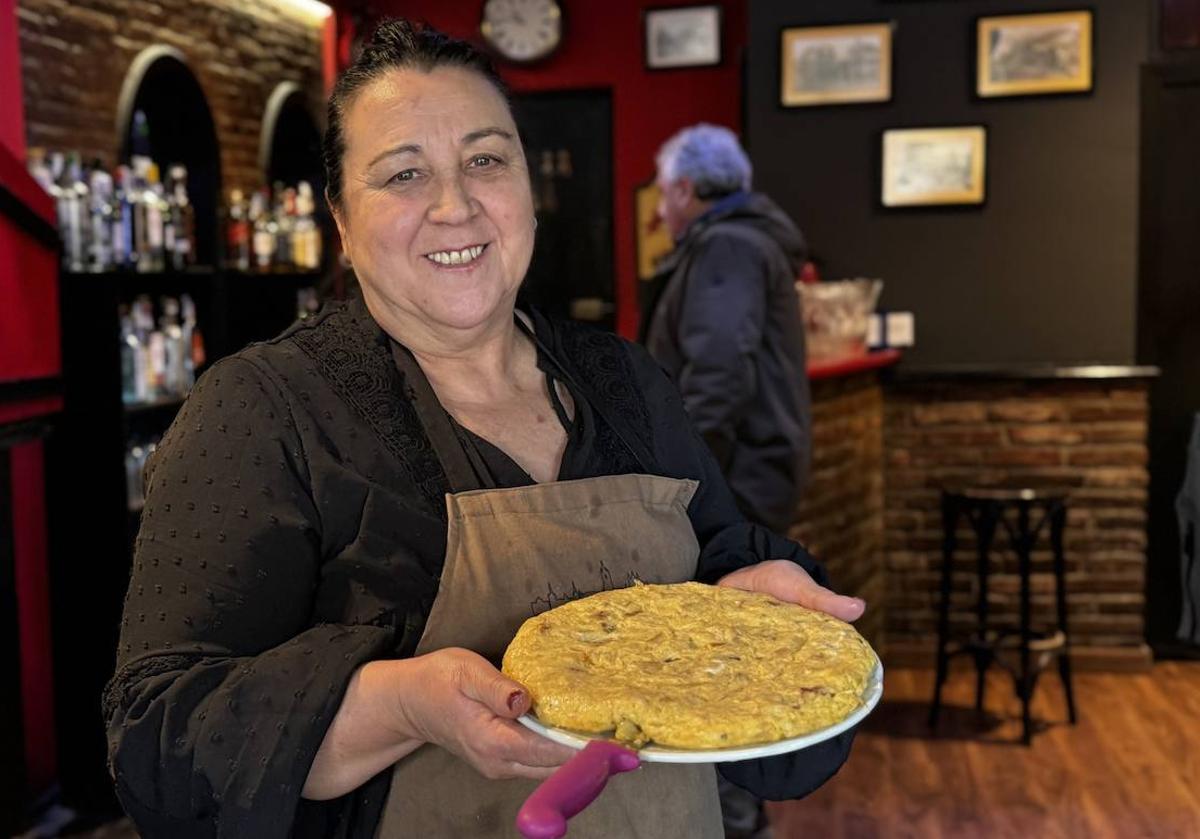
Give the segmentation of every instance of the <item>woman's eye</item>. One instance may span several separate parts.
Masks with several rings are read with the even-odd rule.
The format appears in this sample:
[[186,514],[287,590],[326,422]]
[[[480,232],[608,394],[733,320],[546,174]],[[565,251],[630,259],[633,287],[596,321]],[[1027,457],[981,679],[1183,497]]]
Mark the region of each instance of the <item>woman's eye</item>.
[[411,169],[402,171],[394,175],[390,180],[390,182],[406,182],[414,180],[417,175],[417,171]]
[[499,163],[498,159],[490,155],[478,155],[471,159],[470,165],[476,168],[484,168]]

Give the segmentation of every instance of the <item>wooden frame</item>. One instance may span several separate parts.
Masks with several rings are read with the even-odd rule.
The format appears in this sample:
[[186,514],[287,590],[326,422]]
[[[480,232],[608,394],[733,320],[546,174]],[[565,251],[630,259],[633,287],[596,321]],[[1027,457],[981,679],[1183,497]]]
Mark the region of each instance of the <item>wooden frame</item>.
[[881,200],[884,207],[899,207],[982,204],[985,199],[986,153],[986,130],[983,126],[889,129],[882,134],[882,179]]
[[1088,10],[1049,13],[979,17],[976,23],[976,94],[981,97],[994,97],[1089,92],[1093,86],[1093,14]]
[[853,25],[785,28],[781,32],[780,61],[780,102],[784,107],[883,102],[891,100],[892,50],[893,23],[872,23]]
[[722,46],[723,10],[719,4],[649,8],[643,11],[643,38],[644,64],[647,69],[658,70],[716,66],[722,62]]

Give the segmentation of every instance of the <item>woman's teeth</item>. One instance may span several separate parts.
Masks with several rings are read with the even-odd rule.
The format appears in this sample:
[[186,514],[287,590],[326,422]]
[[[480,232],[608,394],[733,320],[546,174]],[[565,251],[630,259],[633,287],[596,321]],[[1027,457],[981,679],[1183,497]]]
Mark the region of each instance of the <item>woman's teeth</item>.
[[441,251],[427,254],[427,258],[441,265],[460,265],[472,262],[480,256],[484,250],[486,246],[472,246],[461,250],[453,251]]

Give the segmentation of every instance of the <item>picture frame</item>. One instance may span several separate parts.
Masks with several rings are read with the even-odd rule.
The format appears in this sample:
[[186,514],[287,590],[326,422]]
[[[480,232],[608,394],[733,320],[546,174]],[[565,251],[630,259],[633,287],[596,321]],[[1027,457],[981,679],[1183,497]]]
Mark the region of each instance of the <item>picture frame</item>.
[[659,219],[657,214],[660,192],[656,181],[652,179],[635,187],[635,236],[637,263],[637,275],[639,280],[646,281],[653,279],[657,272],[657,262],[674,248],[674,242],[665,224]]
[[715,66],[721,64],[722,6],[715,4],[649,8],[643,12],[644,50],[644,62],[647,69],[660,70]]
[[1093,13],[1089,10],[981,17],[976,20],[976,95],[983,98],[1055,94],[1088,93],[1093,87]]
[[783,29],[780,36],[780,104],[785,107],[795,107],[886,102],[892,97],[892,45],[894,26],[891,22],[842,25],[791,27]]
[[884,130],[882,137],[881,203],[887,208],[983,204],[985,200],[986,156],[986,128],[980,125],[949,127],[904,128]]

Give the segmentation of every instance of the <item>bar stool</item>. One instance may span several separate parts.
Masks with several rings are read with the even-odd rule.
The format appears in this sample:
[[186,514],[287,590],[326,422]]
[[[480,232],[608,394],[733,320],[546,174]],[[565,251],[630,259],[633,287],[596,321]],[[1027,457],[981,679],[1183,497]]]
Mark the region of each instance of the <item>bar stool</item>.
[[[1077,722],[1071,681],[1063,542],[1067,493],[1028,488],[944,488],[942,494],[943,554],[938,621],[937,674],[929,721],[930,728],[936,728],[950,658],[963,653],[973,657],[976,670],[976,712],[983,711],[986,672],[994,662],[1013,675],[1015,690],[1022,703],[1023,744],[1031,743],[1032,727],[1030,704],[1034,687],[1040,673],[1056,658],[1066,698],[1070,724]],[[976,536],[978,596],[975,631],[965,639],[951,639],[949,627],[950,596],[953,559],[957,544],[957,524],[965,514]],[[1017,556],[1020,585],[1018,630],[1000,630],[990,626],[988,596],[989,552],[999,526],[1006,530],[1011,548]],[[1048,526],[1056,593],[1056,625],[1048,632],[1034,634],[1031,625],[1031,554],[1040,534]],[[1016,650],[1016,666],[1000,654]]]

